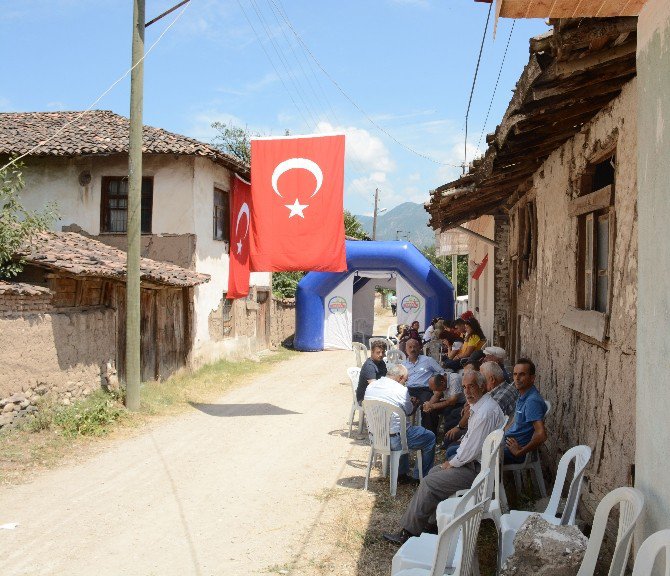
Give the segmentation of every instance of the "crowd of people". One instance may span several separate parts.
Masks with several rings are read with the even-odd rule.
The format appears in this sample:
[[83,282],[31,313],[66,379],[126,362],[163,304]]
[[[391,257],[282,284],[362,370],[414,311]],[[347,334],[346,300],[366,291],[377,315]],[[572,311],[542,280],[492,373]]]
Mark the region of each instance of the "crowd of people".
[[[523,461],[528,453],[538,448],[547,438],[544,421],[547,406],[535,385],[535,365],[530,359],[520,358],[514,363],[511,375],[506,366],[506,351],[500,347],[486,346],[486,339],[476,318],[468,313],[451,323],[436,317],[421,338],[418,323],[399,329],[398,341],[407,357],[405,361],[387,366],[384,361],[385,345],[382,341],[373,342],[370,356],[362,367],[357,393],[357,399],[383,400],[401,409],[409,416],[420,410],[420,425],[407,425],[407,442],[409,449],[421,450],[423,479],[401,519],[399,531],[384,534],[385,539],[398,545],[423,532],[435,532],[437,528],[435,516],[437,505],[460,490],[469,488],[480,469],[482,446],[487,434],[505,425],[504,444],[504,463],[518,463]],[[405,484],[419,484],[419,470],[410,471],[408,455],[402,455],[397,482]],[[441,362],[422,354],[423,343],[434,340],[441,341]],[[400,449],[399,420],[391,424],[391,449]],[[437,445],[445,452],[445,462],[433,467]]]

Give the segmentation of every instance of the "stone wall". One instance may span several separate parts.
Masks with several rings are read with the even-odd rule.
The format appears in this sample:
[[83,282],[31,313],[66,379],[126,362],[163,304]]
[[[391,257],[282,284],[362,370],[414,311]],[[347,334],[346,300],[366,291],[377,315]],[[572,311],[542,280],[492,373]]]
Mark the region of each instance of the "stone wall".
[[[548,460],[554,467],[563,452],[577,444],[588,444],[593,451],[581,512],[589,516],[603,496],[615,487],[629,485],[635,456],[635,401],[637,268],[636,83],[635,79],[625,86],[620,96],[583,128],[581,132],[550,155],[533,177],[533,188],[518,203],[534,199],[537,218],[537,263],[528,278],[517,282],[516,316],[509,321],[517,323],[519,348],[516,356],[527,356],[534,360],[538,369],[537,383],[542,395],[554,405],[547,421],[549,437],[547,442]],[[578,194],[588,161],[616,143],[615,194],[616,233],[613,248],[611,310],[609,316],[609,337],[600,342],[562,325],[563,318],[570,307],[577,307],[577,218],[568,215],[568,205]],[[519,217],[514,207],[510,218]],[[511,243],[516,243],[513,231]]]
[[44,288],[30,287],[34,294],[26,292],[19,294],[0,289],[0,409],[0,427],[9,425],[17,419],[36,410],[40,397],[49,394],[58,402],[68,404],[73,400],[87,395],[101,386],[115,383],[116,333],[115,310],[101,307],[55,311],[50,304],[51,293]]
[[274,348],[280,345],[286,340],[290,338],[291,342],[295,331],[295,299],[279,299],[272,297],[271,320],[271,343]]

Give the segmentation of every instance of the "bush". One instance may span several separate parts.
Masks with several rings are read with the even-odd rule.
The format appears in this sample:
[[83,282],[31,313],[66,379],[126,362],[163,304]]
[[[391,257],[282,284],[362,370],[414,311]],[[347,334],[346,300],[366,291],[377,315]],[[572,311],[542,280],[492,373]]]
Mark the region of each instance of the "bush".
[[53,424],[62,430],[63,434],[70,437],[79,436],[101,436],[107,433],[110,425],[124,418],[126,414],[125,408],[119,404],[116,398],[100,389],[84,400],[75,403],[69,406],[62,406],[55,409],[53,413]]

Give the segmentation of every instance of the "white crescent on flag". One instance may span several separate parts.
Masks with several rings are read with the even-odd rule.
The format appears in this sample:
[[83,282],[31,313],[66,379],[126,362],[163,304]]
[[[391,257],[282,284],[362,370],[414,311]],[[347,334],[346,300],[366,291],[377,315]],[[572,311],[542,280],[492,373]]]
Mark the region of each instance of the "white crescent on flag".
[[279,177],[290,170],[295,169],[304,169],[312,173],[316,179],[316,187],[310,198],[316,195],[322,186],[323,180],[323,173],[319,165],[311,160],[304,158],[290,158],[277,165],[272,174],[272,186],[276,194],[283,198],[282,194],[278,190],[277,185]]
[[[236,238],[240,238],[238,232],[240,222],[242,215],[246,215],[246,229],[243,237],[241,238],[243,239],[247,237],[249,231],[250,217],[249,205],[245,202],[241,206],[237,216],[235,234]],[[240,239],[237,243],[237,254],[241,254],[242,248],[242,240]]]

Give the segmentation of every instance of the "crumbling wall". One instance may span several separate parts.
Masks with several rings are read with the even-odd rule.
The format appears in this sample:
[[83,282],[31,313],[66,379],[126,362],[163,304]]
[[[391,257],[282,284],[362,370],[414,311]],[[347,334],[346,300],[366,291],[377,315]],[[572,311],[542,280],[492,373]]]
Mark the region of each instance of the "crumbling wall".
[[85,396],[103,385],[109,385],[115,377],[115,339],[116,329],[115,312],[112,308],[97,307],[85,309],[55,310],[51,305],[51,292],[45,288],[30,286],[20,291],[5,289],[6,285],[0,284],[0,390],[0,428],[34,411],[40,397],[49,394],[61,403],[67,404],[77,398]]
[[272,297],[271,320],[271,343],[273,347],[281,345],[281,343],[290,338],[295,334],[295,299],[277,299]]
[[494,308],[493,331],[493,344],[508,349],[507,327],[509,316],[509,300],[510,296],[509,285],[509,277],[510,271],[509,260],[510,228],[508,215],[494,215],[494,236],[497,246],[494,251],[495,256],[493,265],[494,273]]
[[[592,461],[587,471],[588,486],[584,493],[584,511],[592,513],[600,499],[613,488],[630,484],[635,446],[636,313],[637,287],[636,80],[625,86],[620,96],[601,112],[572,139],[550,155],[533,177],[533,188],[529,195],[535,198],[537,217],[537,265],[530,278],[521,282],[518,288],[517,317],[509,320],[520,325],[520,354],[534,359],[538,369],[537,383],[544,397],[552,402],[553,408],[547,421],[549,436],[547,443],[548,462],[555,464],[565,450],[576,444],[588,444],[593,450]],[[615,191],[616,232],[613,263],[611,312],[609,319],[609,338],[600,343],[560,324],[568,307],[577,307],[577,219],[568,215],[568,203],[577,196],[582,176],[590,158],[612,145],[616,144]]]

